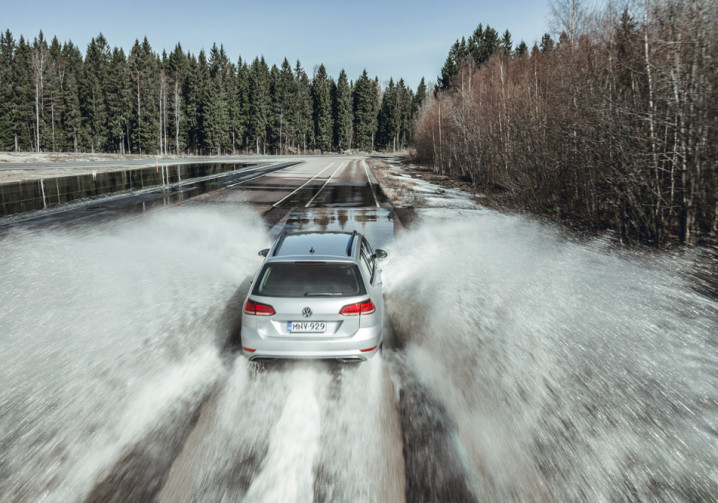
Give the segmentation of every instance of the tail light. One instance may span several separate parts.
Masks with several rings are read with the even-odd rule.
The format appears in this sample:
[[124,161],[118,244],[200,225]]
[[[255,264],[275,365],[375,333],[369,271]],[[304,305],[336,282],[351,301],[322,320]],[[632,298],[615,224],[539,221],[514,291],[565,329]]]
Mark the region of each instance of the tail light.
[[346,316],[353,316],[370,314],[376,311],[375,305],[373,303],[370,299],[366,299],[368,300],[347,305],[341,308],[339,314]]
[[250,315],[269,316],[276,314],[276,313],[272,306],[249,300],[248,299],[244,306],[244,312]]

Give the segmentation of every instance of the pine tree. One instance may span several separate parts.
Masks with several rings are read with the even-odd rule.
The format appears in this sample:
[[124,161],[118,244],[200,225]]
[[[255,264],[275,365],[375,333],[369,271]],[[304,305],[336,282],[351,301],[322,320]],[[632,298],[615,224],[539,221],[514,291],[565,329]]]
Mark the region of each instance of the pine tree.
[[291,109],[291,121],[297,138],[298,150],[306,151],[309,145],[314,145],[314,139],[313,104],[312,102],[311,87],[307,73],[303,70],[299,61],[297,61],[294,70],[294,75],[296,87],[296,95],[295,104]]
[[379,104],[377,83],[368,78],[366,70],[364,70],[360,78],[356,81],[353,101],[354,123],[354,129],[356,148],[365,151],[372,151],[374,142],[374,136],[377,126],[377,115]]
[[206,121],[208,114],[209,95],[211,91],[211,82],[208,63],[204,50],[201,50],[198,56],[197,63],[197,67],[195,75],[197,96],[196,123],[197,127],[196,146],[197,152],[201,155],[206,155],[208,150],[207,129]]
[[403,149],[407,147],[411,136],[411,130],[412,114],[414,95],[410,88],[407,87],[403,79],[400,79],[397,85],[397,99],[399,111],[399,134],[397,140],[397,146],[399,149]]
[[113,151],[124,153],[128,150],[128,138],[130,118],[132,109],[132,79],[126,57],[123,50],[115,48],[112,53],[109,70],[109,76],[107,84],[107,103],[109,144]]
[[332,122],[331,99],[330,94],[331,84],[326,72],[324,65],[320,65],[315,74],[312,83],[312,94],[314,110],[315,138],[315,146],[323,152],[331,151],[332,146],[332,133],[333,131]]
[[[469,52],[473,59],[474,64],[477,69],[488,61],[494,53],[500,46],[499,36],[497,31],[491,28],[488,24],[484,30],[480,24],[469,39]],[[510,43],[510,34],[509,41]]]
[[7,151],[14,149],[14,144],[15,138],[13,133],[14,129],[13,119],[14,103],[13,68],[14,60],[15,42],[9,29],[0,34],[0,150]]
[[335,139],[337,149],[341,152],[351,149],[353,132],[353,114],[352,91],[345,72],[342,68],[336,87],[335,96],[333,101],[334,105]]
[[34,150],[38,152],[45,150],[50,140],[49,135],[47,131],[45,117],[45,99],[49,89],[48,82],[48,76],[51,72],[49,50],[41,30],[39,36],[35,38],[33,44],[30,70],[34,101],[34,113],[35,113],[33,134]]
[[543,52],[550,52],[554,47],[554,41],[550,35],[551,34],[545,33],[542,38],[540,44],[540,51]]
[[172,150],[178,155],[183,151],[185,146],[188,144],[185,123],[186,123],[186,100],[183,92],[185,79],[188,73],[188,69],[189,65],[187,56],[183,52],[179,42],[169,56],[167,64],[167,69],[170,87],[169,126],[172,132]]
[[222,45],[218,50],[215,43],[210,51],[209,66],[209,92],[205,94],[202,123],[209,152],[220,155],[231,148],[232,143],[230,133],[231,128],[230,121],[229,99],[230,89],[234,88],[234,66],[230,63]]
[[412,102],[412,113],[411,111],[412,118],[418,117],[421,113],[422,107],[424,106],[426,99],[426,87],[425,80],[426,79],[422,78],[417,89],[416,93]]
[[262,153],[266,153],[269,119],[271,111],[271,98],[269,88],[269,69],[263,57],[254,60],[250,67],[249,78],[249,125],[250,135],[255,146],[257,154]]
[[168,110],[169,104],[169,94],[170,90],[169,79],[167,70],[168,58],[166,51],[163,50],[161,58],[156,60],[156,64],[158,65],[156,94],[158,106],[158,114],[157,118],[159,123],[159,129],[158,133],[159,139],[159,153],[165,156],[168,152],[168,128],[169,114]]
[[247,137],[249,126],[249,67],[240,56],[237,66],[237,75],[235,89],[235,96],[233,102],[232,113],[233,137],[237,146],[247,148],[249,147]]
[[[207,73],[206,61],[201,66],[198,58],[192,55],[188,55],[187,73],[183,82],[183,95],[185,98],[185,114],[184,129],[187,140],[187,148],[195,154],[199,153],[202,146],[202,132],[200,120],[200,110],[203,92],[208,77]],[[204,53],[200,51],[200,55],[204,58]]]
[[34,124],[33,101],[33,95],[29,69],[31,64],[32,49],[21,34],[16,47],[13,60],[11,76],[12,87],[11,128],[15,151],[28,151],[32,149],[33,145],[31,132]]
[[390,79],[388,87],[385,89],[378,118],[378,143],[381,148],[395,150],[396,140],[399,133],[400,123],[400,115],[397,91],[393,79]]
[[510,32],[506,30],[501,38],[497,31],[487,25],[485,29],[480,23],[468,39],[463,38],[455,42],[450,49],[438,80],[438,88],[447,90],[452,84],[455,77],[459,72],[461,66],[469,62],[477,69],[486,63],[496,51],[500,49],[510,56],[512,44]]
[[159,149],[159,130],[157,92],[157,77],[159,62],[157,57],[152,51],[148,41],[145,37],[141,45],[136,39],[128,59],[132,81],[132,94],[131,143],[132,151],[139,153],[157,153]]
[[105,95],[109,78],[110,50],[105,37],[101,34],[92,39],[88,47],[83,68],[83,78],[80,84],[81,106],[83,118],[87,125],[90,143],[89,147],[93,154],[96,150],[105,151],[108,146],[108,132],[107,128],[108,116]]
[[408,122],[408,142],[410,143],[414,141],[414,131],[416,120],[420,118],[423,114],[426,100],[426,86],[424,78],[422,78],[417,88],[416,92],[411,99],[410,112]]
[[634,76],[635,69],[640,67],[640,63],[638,60],[637,48],[640,47],[637,26],[626,5],[623,11],[618,25],[615,30],[616,36],[616,42],[617,82],[622,88],[627,90],[635,85]]
[[[441,75],[438,80],[439,87],[443,89],[448,89],[451,85],[453,79],[458,72],[461,65],[468,54],[468,50],[466,42],[464,38],[462,38],[461,43],[458,39],[451,48],[441,71]],[[481,29],[481,25],[479,25],[479,30]]]
[[516,48],[514,53],[515,57],[519,57],[519,58],[524,56],[527,55],[528,51],[528,47],[526,43],[522,40]]
[[512,40],[511,35],[508,29],[506,29],[500,41],[500,46],[502,50],[503,50],[505,54],[510,56],[512,53]]
[[284,153],[287,149],[288,138],[294,138],[293,124],[290,119],[291,111],[294,102],[296,98],[296,88],[292,69],[287,59],[285,57],[280,70],[273,66],[271,91],[272,101],[272,121],[273,137],[280,154]]
[[63,125],[64,136],[60,140],[62,150],[77,152],[83,148],[86,136],[86,129],[83,124],[80,101],[79,83],[83,74],[83,58],[80,49],[71,42],[66,42],[63,47],[61,57],[66,69],[61,80],[62,84],[61,121]]
[[49,122],[49,138],[48,143],[49,147],[53,152],[57,152],[60,148],[60,140],[63,135],[63,125],[61,118],[63,95],[63,81],[67,66],[62,57],[62,47],[57,37],[53,37],[49,48],[50,66],[50,70],[48,74],[47,99],[47,111]]

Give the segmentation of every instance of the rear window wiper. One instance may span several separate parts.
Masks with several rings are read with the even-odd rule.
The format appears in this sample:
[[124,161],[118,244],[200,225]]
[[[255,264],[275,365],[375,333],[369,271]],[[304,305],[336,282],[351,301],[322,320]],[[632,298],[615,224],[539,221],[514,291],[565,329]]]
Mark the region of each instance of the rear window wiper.
[[323,296],[342,296],[342,292],[310,292],[308,291],[304,293],[305,298],[306,297]]

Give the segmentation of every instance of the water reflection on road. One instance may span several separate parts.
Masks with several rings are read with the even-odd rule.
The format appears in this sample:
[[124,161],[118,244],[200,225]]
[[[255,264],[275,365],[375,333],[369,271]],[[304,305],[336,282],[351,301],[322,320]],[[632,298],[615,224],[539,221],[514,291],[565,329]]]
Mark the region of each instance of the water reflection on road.
[[355,230],[365,235],[374,248],[384,247],[394,240],[395,224],[393,210],[386,208],[350,208],[320,207],[318,208],[294,208],[287,214],[286,218],[279,223],[275,230],[284,229],[288,231],[333,231],[350,232]]

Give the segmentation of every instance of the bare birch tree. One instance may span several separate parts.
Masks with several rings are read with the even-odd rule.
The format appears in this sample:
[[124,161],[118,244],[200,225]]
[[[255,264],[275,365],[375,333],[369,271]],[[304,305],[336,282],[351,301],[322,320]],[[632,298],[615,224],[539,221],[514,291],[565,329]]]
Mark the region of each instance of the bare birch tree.
[[560,44],[510,59],[498,54],[476,71],[465,66],[457,72],[454,86],[436,93],[416,126],[415,141],[417,160],[434,166],[435,171],[458,177],[469,177],[478,189],[499,195],[504,203],[555,217],[589,229],[614,229],[620,239],[659,245],[670,241],[718,243],[718,65],[713,64],[718,57],[718,4],[713,0],[650,0],[635,20],[627,8],[621,16],[609,11],[604,21],[588,29],[582,22],[580,2],[567,0],[553,4],[567,34]]
[[583,31],[587,22],[588,14],[582,0],[550,0],[549,5],[552,18],[551,22],[552,28],[558,36],[564,32],[571,44],[575,43],[580,35]]

